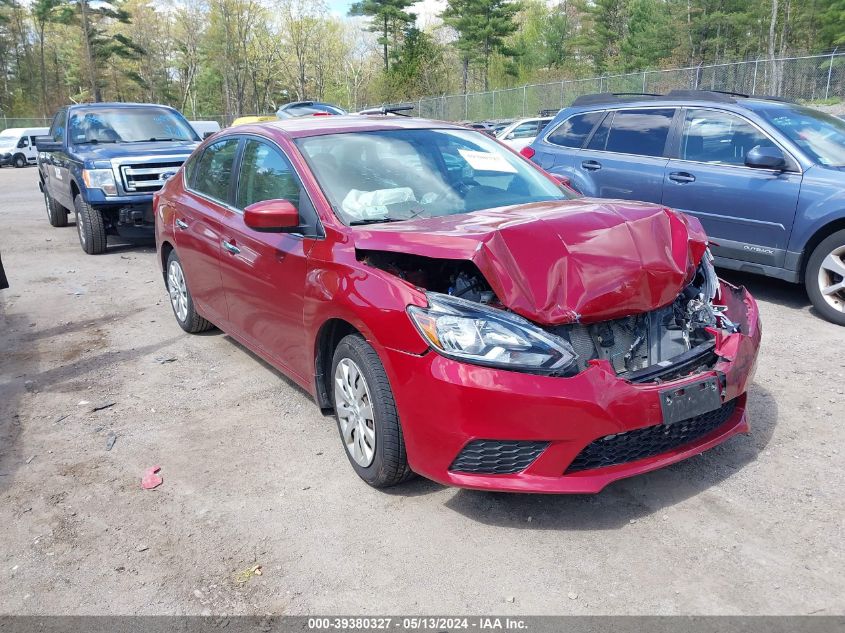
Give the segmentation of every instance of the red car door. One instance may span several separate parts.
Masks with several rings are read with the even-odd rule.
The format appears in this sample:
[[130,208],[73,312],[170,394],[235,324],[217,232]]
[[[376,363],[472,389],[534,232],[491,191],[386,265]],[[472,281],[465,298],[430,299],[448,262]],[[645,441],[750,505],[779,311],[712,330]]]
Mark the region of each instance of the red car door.
[[174,231],[177,252],[180,257],[190,292],[200,312],[212,322],[222,326],[228,321],[228,311],[220,271],[220,260],[223,237],[223,217],[233,214],[226,202],[229,198],[233,167],[240,138],[227,138],[207,147],[193,165],[187,165],[186,187],[174,201]]
[[229,320],[235,332],[265,357],[304,383],[313,371],[306,348],[306,339],[303,322],[305,276],[307,271],[307,257],[318,231],[318,223],[309,199],[285,154],[274,143],[247,137],[243,147],[234,206],[240,210],[256,202],[274,199],[285,199],[297,206],[303,225],[302,233],[263,233],[251,229],[244,224],[242,213],[229,213],[224,220],[221,260],[221,274],[229,311]]

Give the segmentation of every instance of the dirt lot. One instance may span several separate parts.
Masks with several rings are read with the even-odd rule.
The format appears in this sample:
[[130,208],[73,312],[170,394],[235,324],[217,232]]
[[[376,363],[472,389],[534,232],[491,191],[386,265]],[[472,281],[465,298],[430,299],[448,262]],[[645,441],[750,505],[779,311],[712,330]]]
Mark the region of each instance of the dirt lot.
[[[86,256],[79,247],[74,227],[51,229],[36,184],[36,170],[0,169],[0,250],[12,286],[0,298],[0,612],[20,614],[378,613],[503,614],[769,614],[844,613],[845,421],[845,331],[816,317],[799,287],[764,279],[725,273],[729,279],[748,285],[760,301],[765,333],[759,368],[749,399],[753,433],[666,470],[614,484],[599,495],[558,497],[482,493],[446,488],[421,479],[384,493],[366,487],[348,465],[332,418],[323,417],[307,396],[220,331],[194,337],[181,332],[171,312],[151,247],[119,247],[100,257]],[[164,484],[152,492],[139,488],[143,470],[161,464]],[[239,573],[260,564],[261,576]]]

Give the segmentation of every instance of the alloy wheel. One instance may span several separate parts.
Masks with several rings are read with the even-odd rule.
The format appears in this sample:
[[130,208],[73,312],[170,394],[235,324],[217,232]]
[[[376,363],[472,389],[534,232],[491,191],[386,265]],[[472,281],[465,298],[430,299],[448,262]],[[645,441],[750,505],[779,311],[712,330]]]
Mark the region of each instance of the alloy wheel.
[[824,258],[819,269],[818,279],[819,289],[825,301],[832,307],[841,312],[845,312],[845,244],[836,248]]
[[366,378],[356,363],[348,358],[343,358],[337,365],[334,378],[334,400],[342,437],[347,452],[358,465],[365,468],[371,465],[375,456],[376,440],[376,431],[372,401]]
[[188,302],[187,289],[183,272],[178,261],[172,261],[169,266],[168,273],[168,289],[173,310],[180,322],[185,322],[188,316]]

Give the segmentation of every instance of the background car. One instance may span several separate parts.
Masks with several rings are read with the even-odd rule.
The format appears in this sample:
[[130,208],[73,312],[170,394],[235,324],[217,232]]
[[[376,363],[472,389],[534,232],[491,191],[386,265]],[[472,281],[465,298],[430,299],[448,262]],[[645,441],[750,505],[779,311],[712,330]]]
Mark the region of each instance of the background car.
[[541,133],[552,119],[554,117],[536,117],[532,118],[521,119],[510,124],[497,132],[496,137],[503,142],[518,151],[532,143],[537,135]]
[[205,121],[191,120],[189,122],[200,138],[204,139],[219,131],[221,128],[220,124],[216,121],[212,120]]
[[546,170],[568,177],[573,187],[588,196],[646,201],[664,204],[699,218],[714,243],[712,247],[718,266],[772,276],[792,282],[803,282],[815,309],[826,319],[845,326],[845,121],[790,102],[702,91],[674,91],[663,97],[602,94],[581,97],[561,113],[523,153]]
[[152,240],[154,220],[152,206],[153,194],[160,189],[166,179],[175,173],[201,139],[180,112],[167,106],[153,104],[91,103],[70,105],[57,111],[47,135],[37,137],[39,176],[39,187],[44,196],[48,220],[53,227],[66,227],[71,211],[75,214],[77,232],[82,249],[89,254],[105,253],[108,235],[137,240]]
[[27,165],[36,163],[37,151],[35,140],[38,136],[47,134],[49,128],[10,128],[0,132],[0,166],[7,165],[12,165],[17,168],[21,168]]
[[156,197],[158,254],[176,320],[186,332],[200,332],[216,325],[306,389],[323,410],[333,410],[350,465],[363,480],[377,488],[401,483],[414,472],[446,484],[491,490],[550,492],[597,492],[612,481],[667,465],[702,451],[748,429],[744,406],[761,336],[757,308],[748,292],[717,280],[700,222],[664,207],[634,202],[611,204],[573,197],[552,177],[486,135],[454,125],[409,118],[367,116],[311,117],[225,130],[205,142]]
[[284,119],[305,116],[345,115],[346,111],[334,105],[326,103],[311,101],[300,101],[282,105],[277,111],[276,114],[279,119]]
[[234,127],[249,124],[276,120],[279,118],[274,115],[249,115],[247,116],[237,117],[232,122],[230,127]]

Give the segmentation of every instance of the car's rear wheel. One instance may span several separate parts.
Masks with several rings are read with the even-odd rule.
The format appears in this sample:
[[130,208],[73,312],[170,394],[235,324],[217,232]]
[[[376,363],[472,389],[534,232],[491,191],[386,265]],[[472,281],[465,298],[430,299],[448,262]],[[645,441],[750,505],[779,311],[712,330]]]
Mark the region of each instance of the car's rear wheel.
[[16,154],[13,159],[13,163],[16,168],[22,168],[26,166],[27,162],[25,157],[21,154]]
[[841,230],[834,233],[821,242],[814,250],[809,259],[805,274],[805,286],[813,305],[824,318],[836,324],[845,326],[845,230]]
[[376,488],[394,486],[413,476],[408,464],[402,431],[391,388],[384,368],[376,352],[361,336],[356,334],[344,337],[335,350],[332,366],[332,389],[334,406],[341,439],[352,467],[365,482]]
[[45,187],[44,196],[45,204],[49,221],[52,227],[65,227],[68,223],[68,212],[52,198],[46,190]]
[[100,212],[90,206],[82,198],[78,193],[74,199],[74,203],[76,215],[76,225],[80,243],[84,251],[89,254],[100,254],[106,251],[107,240],[105,224]]
[[191,296],[180,260],[174,250],[170,252],[167,262],[166,284],[174,314],[178,323],[183,330],[190,333],[196,333],[208,330],[215,326],[199,315],[196,310]]

